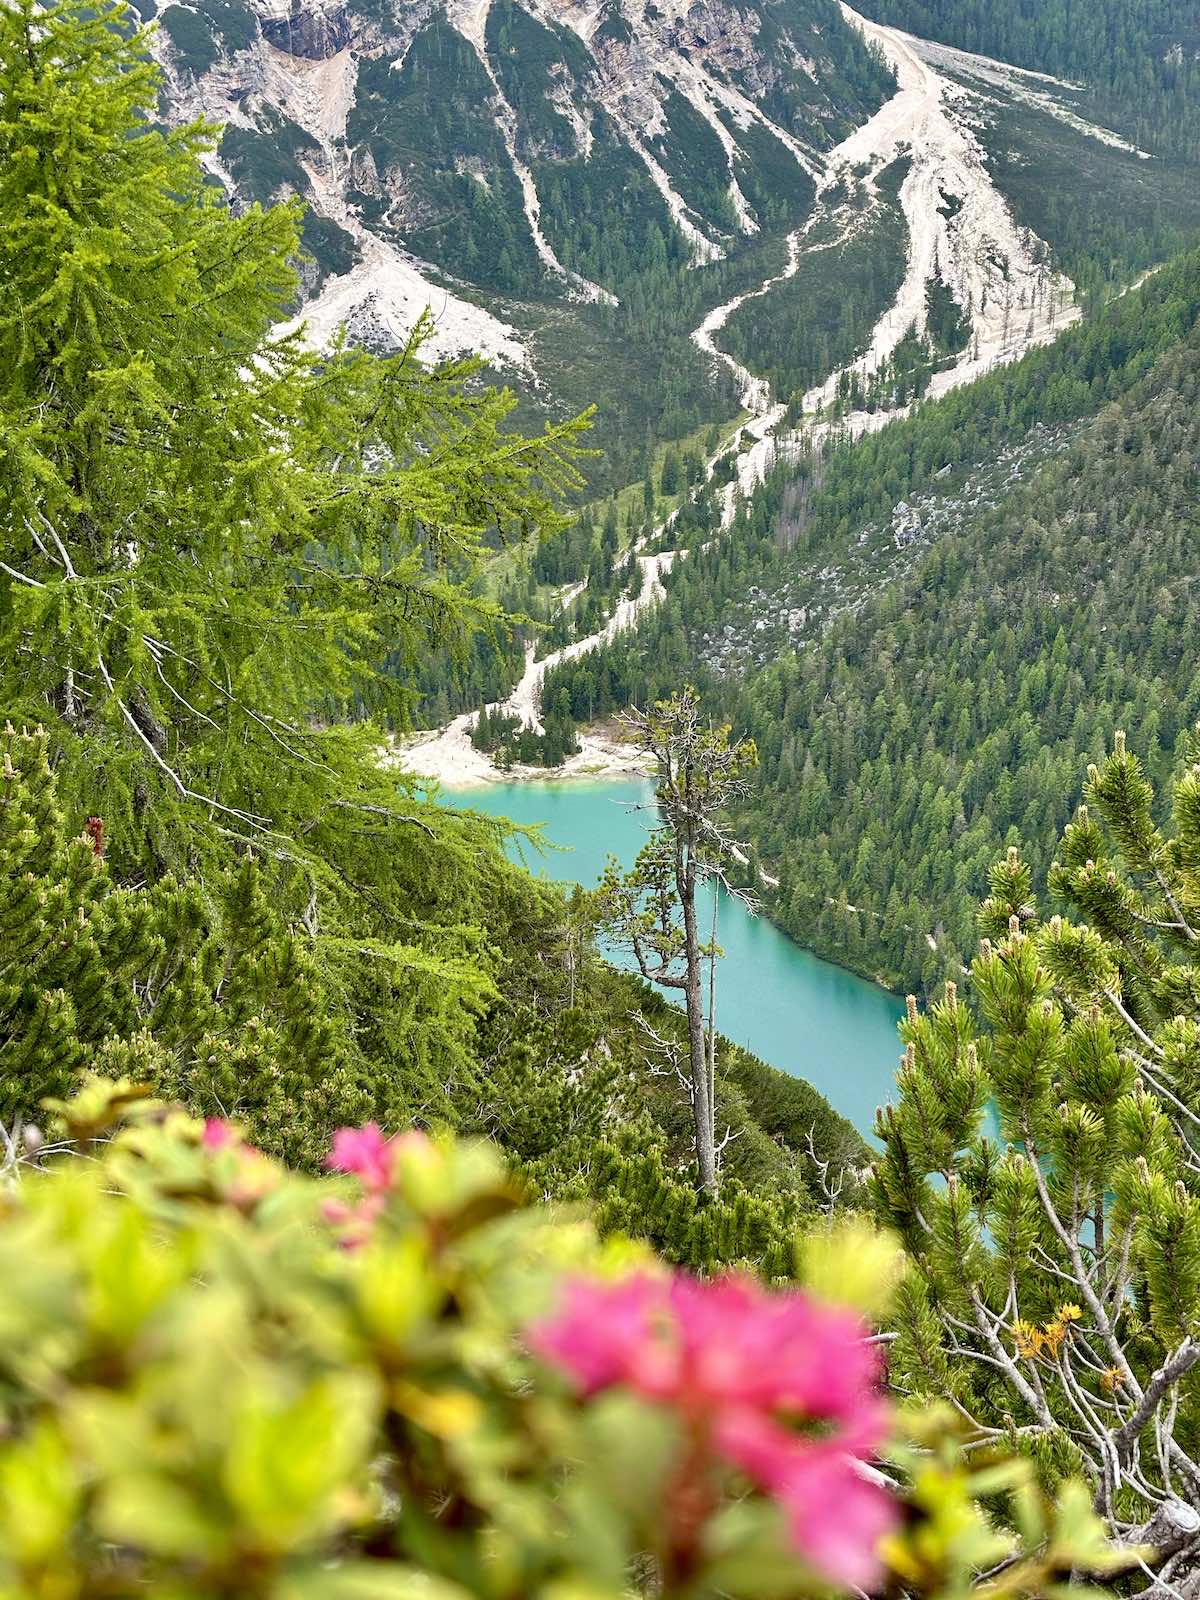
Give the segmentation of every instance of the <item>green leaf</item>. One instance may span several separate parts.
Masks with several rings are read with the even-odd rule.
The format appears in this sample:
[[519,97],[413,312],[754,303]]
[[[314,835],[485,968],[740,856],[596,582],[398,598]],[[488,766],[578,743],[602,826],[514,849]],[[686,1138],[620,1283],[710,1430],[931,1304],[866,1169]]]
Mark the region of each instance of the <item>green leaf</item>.
[[81,1506],[81,1488],[68,1445],[56,1423],[49,1419],[39,1422],[28,1436],[8,1446],[0,1455],[0,1547],[8,1558],[22,1565],[35,1566],[48,1561],[70,1544],[75,1520]]

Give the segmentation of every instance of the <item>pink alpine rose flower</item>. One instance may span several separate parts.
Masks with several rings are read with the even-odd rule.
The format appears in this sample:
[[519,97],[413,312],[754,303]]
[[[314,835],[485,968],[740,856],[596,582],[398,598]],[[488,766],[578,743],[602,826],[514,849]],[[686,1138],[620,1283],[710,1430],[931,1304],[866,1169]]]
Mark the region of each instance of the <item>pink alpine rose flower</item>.
[[236,1125],[223,1118],[207,1118],[200,1139],[201,1150],[215,1158],[214,1165],[219,1191],[226,1202],[245,1212],[252,1211],[259,1201],[279,1186],[280,1173],[275,1164],[256,1147],[246,1142],[242,1130]]
[[377,1221],[386,1208],[388,1197],[396,1192],[399,1176],[397,1162],[404,1152],[421,1151],[431,1148],[427,1136],[415,1129],[390,1138],[385,1137],[376,1123],[371,1122],[358,1129],[344,1127],[334,1134],[331,1151],[325,1162],[326,1169],[357,1176],[364,1192],[358,1203],[352,1206],[336,1199],[325,1200],[321,1208],[325,1220],[342,1229],[341,1244],[348,1249],[355,1249],[369,1241]]
[[239,1134],[232,1124],[223,1118],[206,1118],[201,1139],[202,1148],[209,1151],[216,1151],[230,1147],[241,1142]]
[[385,1138],[377,1124],[372,1121],[359,1129],[341,1128],[334,1134],[331,1151],[325,1164],[328,1169],[357,1175],[368,1191],[385,1191],[391,1186],[393,1174],[394,1141]]
[[798,1292],[770,1293],[750,1279],[732,1276],[706,1283],[680,1273],[664,1279],[646,1274],[611,1283],[576,1279],[568,1285],[560,1311],[529,1331],[533,1349],[569,1375],[585,1397],[619,1384],[676,1412],[683,1424],[694,1470],[696,1461],[732,1465],[782,1506],[797,1550],[829,1579],[865,1588],[878,1581],[882,1569],[875,1549],[897,1515],[889,1496],[863,1471],[862,1462],[886,1436],[887,1410],[879,1395],[880,1364],[857,1317]]

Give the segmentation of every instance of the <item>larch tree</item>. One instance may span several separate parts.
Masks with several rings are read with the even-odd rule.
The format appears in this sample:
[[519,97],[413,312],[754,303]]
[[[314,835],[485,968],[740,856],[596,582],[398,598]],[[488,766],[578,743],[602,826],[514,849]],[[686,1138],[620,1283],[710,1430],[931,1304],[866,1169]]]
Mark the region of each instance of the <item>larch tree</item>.
[[[885,1147],[873,1180],[879,1216],[900,1231],[916,1266],[904,1285],[889,1366],[894,1384],[917,1395],[949,1397],[981,1440],[1007,1434],[1036,1459],[1051,1480],[1082,1466],[1093,1481],[1095,1503],[1122,1542],[1155,1547],[1154,1592],[1166,1596],[1200,1591],[1200,1139],[1200,737],[1191,738],[1170,794],[1169,826],[1159,827],[1152,787],[1119,733],[1112,754],[1089,774],[1085,803],[1066,830],[1048,888],[1085,921],[1058,913],[1044,919],[1034,898],[1030,873],[1015,849],[994,868],[970,984],[984,1027],[950,985],[944,1001],[922,1016],[910,999],[898,1104],[881,1112],[876,1130]],[[985,1132],[989,1104],[999,1120],[999,1140]]]
[[103,774],[111,853],[123,862],[149,839],[161,865],[171,865],[222,840],[274,842],[298,859],[315,854],[302,841],[371,786],[370,744],[335,721],[361,706],[404,721],[412,690],[402,668],[434,645],[458,645],[499,612],[477,592],[478,565],[489,529],[504,537],[560,526],[554,498],[579,480],[572,459],[581,421],[557,424],[533,441],[502,429],[515,397],[478,382],[479,362],[420,363],[433,322],[424,315],[404,348],[386,360],[338,346],[317,360],[302,336],[273,331],[295,295],[299,204],[233,214],[199,163],[218,131],[200,124],[164,131],[153,124],[159,76],[123,7],[52,7],[22,0],[0,12],[0,542],[0,669],[8,714],[45,724],[60,749],[87,740],[87,784]]
[[385,359],[339,345],[318,357],[278,323],[294,306],[300,205],[232,212],[200,164],[219,131],[199,124],[164,131],[155,121],[160,76],[126,7],[14,3],[0,10],[0,718],[45,731],[59,802],[74,834],[90,814],[104,819],[107,867],[116,882],[138,888],[174,874],[219,914],[228,872],[252,850],[272,910],[307,943],[321,989],[356,1063],[369,1063],[379,1085],[405,1080],[412,1108],[436,1115],[471,1076],[470,1046],[525,892],[505,866],[497,825],[436,804],[405,771],[383,766],[381,722],[404,726],[415,690],[413,664],[434,649],[458,650],[501,613],[483,593],[479,569],[489,542],[560,528],[559,494],[574,484],[581,419],[555,424],[533,440],[505,430],[515,397],[486,383],[476,361],[422,362],[432,322],[423,316],[404,348]]
[[[730,884],[727,868],[743,856],[722,821],[727,808],[745,795],[748,774],[758,759],[752,742],[730,739],[730,727],[713,727],[702,712],[696,691],[690,689],[625,717],[633,742],[655,761],[658,822],[631,871],[623,873],[614,861],[607,869],[602,886],[603,920],[611,939],[632,953],[643,978],[683,993],[688,1025],[687,1085],[694,1119],[698,1187],[702,1193],[715,1195],[718,1185],[715,1127],[715,984],[717,892],[721,887],[747,901],[748,897]],[[706,940],[701,925],[700,889],[707,884],[713,894],[711,935]],[[707,1022],[703,982],[705,960],[710,964]]]

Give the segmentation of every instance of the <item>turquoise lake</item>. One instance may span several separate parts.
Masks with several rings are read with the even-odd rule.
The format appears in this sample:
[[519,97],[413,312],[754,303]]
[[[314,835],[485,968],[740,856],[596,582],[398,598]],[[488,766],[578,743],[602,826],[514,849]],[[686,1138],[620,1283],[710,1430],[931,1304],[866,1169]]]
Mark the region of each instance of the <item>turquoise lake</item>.
[[[893,1074],[901,1053],[895,1026],[904,1009],[896,997],[806,952],[763,916],[754,917],[727,896],[719,910],[718,941],[725,952],[716,977],[718,1030],[774,1066],[812,1082],[861,1132],[870,1133],[876,1107],[894,1096]],[[543,855],[524,852],[529,867],[552,878],[594,886],[610,853],[627,866],[636,858],[651,819],[652,785],[634,780],[603,783],[564,782],[496,784],[453,794],[453,802],[526,824],[540,824],[547,844],[560,847]]]

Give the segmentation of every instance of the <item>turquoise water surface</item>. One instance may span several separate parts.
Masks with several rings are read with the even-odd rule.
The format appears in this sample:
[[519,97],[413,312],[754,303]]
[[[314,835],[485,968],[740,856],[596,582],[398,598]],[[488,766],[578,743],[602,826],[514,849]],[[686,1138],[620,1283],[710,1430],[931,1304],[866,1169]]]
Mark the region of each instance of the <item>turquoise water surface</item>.
[[[893,1074],[901,1053],[895,1026],[904,1008],[894,996],[806,952],[765,918],[750,916],[741,905],[725,897],[719,912],[718,941],[726,954],[718,966],[717,1021],[720,1032],[778,1068],[809,1080],[864,1133],[870,1132],[876,1106],[894,1097]],[[604,783],[565,782],[496,784],[454,794],[454,802],[525,824],[542,824],[547,843],[566,848],[539,855],[524,852],[528,866],[553,878],[594,886],[610,853],[627,866],[634,860],[653,816],[651,784],[634,780]]]

